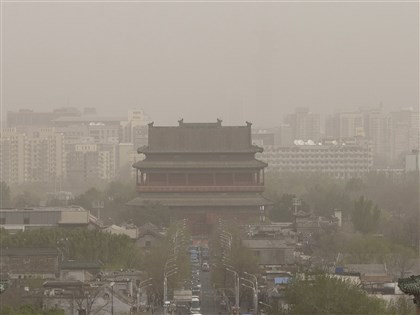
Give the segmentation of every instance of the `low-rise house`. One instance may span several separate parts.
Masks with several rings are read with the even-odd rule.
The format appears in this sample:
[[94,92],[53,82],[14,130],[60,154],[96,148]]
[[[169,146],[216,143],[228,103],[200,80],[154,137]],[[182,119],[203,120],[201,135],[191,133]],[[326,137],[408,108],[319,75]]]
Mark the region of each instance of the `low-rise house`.
[[395,290],[395,286],[388,285],[393,283],[393,276],[389,274],[387,268],[385,264],[346,264],[345,270],[349,272],[356,272],[360,274],[361,285],[368,293],[375,294],[394,294]]
[[130,239],[135,240],[138,238],[138,228],[135,226],[122,226],[114,225],[115,224],[112,225],[107,227],[103,229],[103,231],[116,235],[125,235],[129,237]]
[[157,242],[164,238],[165,235],[158,227],[151,223],[147,223],[145,224],[139,228],[138,234],[138,238],[136,242],[136,246],[143,248],[150,248],[155,247]]
[[88,228],[97,225],[97,219],[88,212],[90,211],[78,206],[68,206],[66,207],[39,207],[20,209],[0,209],[0,227],[12,232],[43,228],[70,227],[84,227]]
[[277,224],[271,224],[267,225],[258,225],[248,226],[247,238],[242,238],[242,244],[251,250],[258,259],[260,265],[286,265],[295,263],[295,253],[297,241],[296,233],[292,230],[290,225],[285,226]]
[[258,259],[260,265],[282,264],[293,264],[295,261],[294,254],[296,242],[291,239],[256,239],[243,239],[242,242],[243,245],[251,250]]
[[[300,234],[314,234],[319,232],[326,228],[331,227],[339,227],[341,221],[340,217],[333,216],[329,217],[324,217],[302,216],[296,216],[295,223],[296,232]],[[336,215],[339,216],[339,212],[336,212]]]
[[53,248],[12,248],[10,249],[6,248],[1,250],[0,261],[0,268],[3,273],[8,273],[11,279],[36,278],[51,279],[55,279],[59,272],[59,253],[57,249]]
[[68,280],[89,281],[95,279],[99,272],[102,266],[99,262],[88,262],[69,260],[71,261],[65,261],[60,264],[60,280]]
[[80,281],[48,281],[44,283],[43,309],[62,309],[66,315],[91,314],[105,315],[112,314],[131,314],[132,310],[138,308],[140,301],[138,297],[134,294],[130,294],[133,290],[132,282],[129,278],[125,280],[84,282]]

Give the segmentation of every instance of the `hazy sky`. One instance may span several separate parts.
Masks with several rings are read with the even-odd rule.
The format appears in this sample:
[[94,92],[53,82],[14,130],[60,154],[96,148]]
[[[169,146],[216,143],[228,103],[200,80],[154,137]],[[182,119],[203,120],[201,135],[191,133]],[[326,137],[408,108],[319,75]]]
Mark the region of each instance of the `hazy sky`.
[[298,106],[306,106],[315,111],[326,113],[365,106],[377,106],[382,102],[385,109],[419,106],[419,3],[144,3],[3,3],[3,115],[10,109],[28,108],[40,111],[64,106],[85,107],[96,107],[99,113],[125,116],[128,109],[143,108],[157,124],[172,124],[182,117],[187,121],[215,121],[218,116],[227,124],[249,120],[260,126],[280,124],[283,115]]

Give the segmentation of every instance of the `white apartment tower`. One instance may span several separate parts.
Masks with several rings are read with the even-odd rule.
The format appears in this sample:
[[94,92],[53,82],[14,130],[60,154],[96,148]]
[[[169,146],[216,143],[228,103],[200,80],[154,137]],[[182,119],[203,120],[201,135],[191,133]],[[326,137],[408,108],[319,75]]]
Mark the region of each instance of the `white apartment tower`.
[[10,185],[17,184],[25,182],[27,177],[25,155],[25,148],[26,138],[25,134],[17,131],[16,128],[5,128],[1,130],[0,139],[0,179]]
[[39,128],[38,130],[32,131],[27,134],[26,149],[26,158],[28,177],[28,181],[33,182],[48,182],[60,180],[65,177],[65,169],[64,142],[63,135],[55,132],[54,128],[48,128]]
[[62,134],[55,133],[54,128],[38,128],[26,133],[18,131],[16,128],[4,128],[1,133],[0,168],[2,180],[9,184],[19,184],[27,182],[50,182],[60,180],[65,176],[64,157],[64,144]]

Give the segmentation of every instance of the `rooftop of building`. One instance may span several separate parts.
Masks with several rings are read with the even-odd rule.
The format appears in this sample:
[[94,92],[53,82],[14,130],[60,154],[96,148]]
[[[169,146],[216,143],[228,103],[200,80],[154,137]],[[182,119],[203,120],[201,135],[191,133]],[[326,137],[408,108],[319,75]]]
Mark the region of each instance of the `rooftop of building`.
[[126,118],[113,116],[103,116],[89,115],[85,115],[83,116],[62,116],[52,120],[52,122],[79,122],[83,123],[96,122],[118,122],[126,120]]
[[251,132],[251,123],[247,122],[245,126],[222,126],[222,121],[218,119],[216,123],[186,123],[181,119],[178,126],[156,126],[152,123],[149,124],[148,137],[148,145],[139,149],[139,153],[202,153],[226,152],[229,153],[262,152],[262,148],[252,145]]
[[75,212],[73,211],[83,212],[87,212],[87,210],[80,206],[57,206],[53,207],[38,207],[18,208],[0,208],[0,213],[9,212],[61,212],[70,211]]

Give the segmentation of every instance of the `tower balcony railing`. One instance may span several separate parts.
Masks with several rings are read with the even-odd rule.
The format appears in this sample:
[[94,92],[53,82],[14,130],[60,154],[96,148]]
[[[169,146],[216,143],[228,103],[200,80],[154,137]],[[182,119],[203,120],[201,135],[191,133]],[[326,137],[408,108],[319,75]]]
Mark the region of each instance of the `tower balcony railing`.
[[191,186],[193,185],[185,186],[158,185],[144,185],[139,184],[137,187],[137,192],[264,192],[264,185],[246,185],[218,186]]

